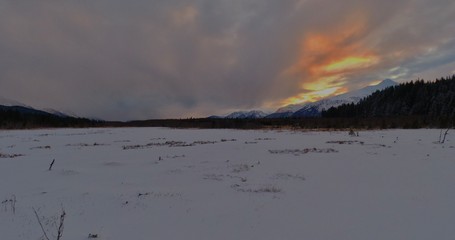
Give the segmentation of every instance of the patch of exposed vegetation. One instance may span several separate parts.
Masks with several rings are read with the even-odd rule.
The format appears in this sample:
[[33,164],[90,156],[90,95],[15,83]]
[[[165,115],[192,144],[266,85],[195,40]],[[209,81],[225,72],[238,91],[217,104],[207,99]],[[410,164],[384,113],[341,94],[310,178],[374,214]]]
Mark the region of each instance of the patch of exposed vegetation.
[[246,164],[239,164],[238,165],[234,165],[230,166],[234,169],[232,169],[232,172],[236,173],[245,172],[250,170],[250,166]]
[[355,144],[359,144],[363,145],[364,143],[363,141],[353,140],[342,140],[340,141],[328,141],[325,143],[332,144],[346,144],[351,145],[357,143]]
[[236,184],[231,187],[235,189],[235,190],[239,192],[252,193],[282,193],[283,191],[282,189],[275,186],[269,185],[264,186],[257,188],[243,188],[238,184]]
[[222,139],[219,141],[224,142],[234,142],[238,140],[236,139]]
[[0,158],[14,158],[24,156],[21,154],[8,154],[0,153]]
[[138,144],[139,145],[128,145],[122,146],[123,150],[142,149],[156,147],[161,147],[165,146],[172,147],[189,147],[198,145],[213,144],[218,143],[215,141],[195,141],[191,143],[189,143],[182,141],[167,141],[165,142],[158,142],[150,143],[142,145]]
[[306,180],[304,176],[297,174],[280,173],[279,173],[274,176],[275,179],[288,180],[300,180],[302,181]]
[[66,146],[81,147],[85,147],[100,146],[106,146],[109,144],[104,144],[95,142],[92,144],[84,143],[70,144],[64,145]]
[[30,148],[31,150],[36,149],[51,149],[51,146],[47,146],[49,145],[45,146],[39,146]]
[[339,151],[332,148],[321,148],[323,149],[315,148],[306,148],[304,149],[293,149],[275,150],[270,150],[268,151],[272,154],[292,154],[298,156],[302,154],[315,153],[335,153]]

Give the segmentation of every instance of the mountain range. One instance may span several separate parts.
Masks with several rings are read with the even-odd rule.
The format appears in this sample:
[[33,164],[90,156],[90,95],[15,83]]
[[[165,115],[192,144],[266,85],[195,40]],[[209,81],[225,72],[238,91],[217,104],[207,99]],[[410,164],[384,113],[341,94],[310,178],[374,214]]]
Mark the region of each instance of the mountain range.
[[[376,85],[368,86],[361,89],[349,92],[332,97],[326,98],[319,101],[308,103],[301,105],[293,105],[287,106],[283,108],[278,109],[274,116],[279,118],[282,117],[315,117],[319,116],[323,110],[327,110],[332,107],[336,107],[340,106],[344,104],[354,103],[358,103],[362,99],[368,96],[377,91],[385,89],[389,87],[397,85],[397,83],[389,79],[386,79]],[[268,118],[273,117],[269,115]]]
[[[275,113],[267,113],[259,110],[245,111],[237,111],[224,116],[212,116],[208,118],[243,119],[278,118],[290,118],[313,117],[321,116],[321,112],[330,108],[339,106],[350,103],[357,103],[364,98],[379,90],[385,89],[389,87],[397,85],[397,83],[389,79],[386,79],[376,85],[368,86],[361,89],[349,92],[336,96],[323,99],[319,101],[309,103],[289,105],[278,109]],[[64,113],[60,111],[52,109],[37,109],[17,101],[6,98],[0,96],[0,109],[4,110],[9,109],[24,113],[31,113],[41,115],[49,114],[54,116],[66,118],[79,118],[74,114]]]
[[323,110],[327,110],[332,107],[337,107],[344,104],[355,103],[377,91],[385,89],[392,86],[396,86],[398,84],[391,79],[386,79],[376,85],[368,86],[361,89],[349,92],[332,97],[325,98],[316,102],[288,105],[278,109],[276,112],[269,114],[257,110],[249,111],[241,111],[232,113],[223,117],[213,116],[210,118],[248,119],[263,118],[291,118],[312,117],[316,117],[320,116]]
[[212,116],[208,118],[212,118],[217,119],[223,118],[228,119],[253,119],[264,118],[268,116],[270,114],[259,110],[253,110],[251,111],[239,111],[231,113],[225,116]]

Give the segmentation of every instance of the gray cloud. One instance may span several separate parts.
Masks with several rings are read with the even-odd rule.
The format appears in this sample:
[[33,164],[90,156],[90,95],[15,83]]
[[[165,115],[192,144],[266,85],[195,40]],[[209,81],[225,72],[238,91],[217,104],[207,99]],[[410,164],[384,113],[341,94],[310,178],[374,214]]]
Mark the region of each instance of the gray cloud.
[[[283,74],[290,68],[309,55],[302,45],[312,33],[337,38],[347,32],[341,29],[343,21],[355,25],[356,19],[348,21],[352,16],[362,15],[363,25],[336,44],[337,48],[345,48],[354,54],[369,51],[381,60],[373,66],[343,73],[344,87],[353,88],[393,75],[402,81],[422,76],[437,77],[449,74],[454,70],[449,66],[455,62],[455,5],[453,1],[437,0],[371,1],[289,0],[278,1],[272,0],[163,0],[126,2],[117,0],[78,0],[59,2],[48,0],[29,2],[7,0],[0,2],[0,95],[21,101],[34,106],[68,110],[84,116],[123,120],[132,119],[201,116],[224,113],[231,110],[267,107],[276,107],[285,99],[309,91],[301,85],[314,80],[305,68],[295,75]],[[341,56],[329,50],[310,63],[323,63]],[[433,69],[446,69],[450,72],[434,72]]]

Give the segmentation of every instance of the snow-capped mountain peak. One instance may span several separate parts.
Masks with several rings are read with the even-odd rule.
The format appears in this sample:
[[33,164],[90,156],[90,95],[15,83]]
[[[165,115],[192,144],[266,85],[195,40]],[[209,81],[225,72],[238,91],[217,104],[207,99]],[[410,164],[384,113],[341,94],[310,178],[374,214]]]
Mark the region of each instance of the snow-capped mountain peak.
[[321,111],[326,110],[330,108],[339,106],[343,104],[354,103],[358,103],[362,99],[366,97],[379,90],[382,90],[389,87],[397,85],[397,83],[390,79],[386,79],[376,85],[368,86],[361,89],[342,94],[332,97],[326,98],[316,102],[301,104],[290,105],[283,107],[279,109],[273,114],[268,117],[312,117],[320,115]]
[[358,90],[353,91],[339,95],[329,98],[327,99],[334,100],[354,100],[351,102],[357,102],[361,100],[362,98],[366,97],[379,90],[382,90],[389,87],[397,85],[397,83],[389,79],[386,79],[379,83],[380,84],[368,86]]
[[282,107],[277,110],[276,113],[282,113],[291,112],[295,112],[297,111],[306,105],[308,103],[302,103],[300,104],[293,104]]
[[268,115],[268,114],[262,111],[257,110],[254,110],[250,111],[242,111],[234,112],[226,116],[225,118],[232,119],[249,119],[262,118]]

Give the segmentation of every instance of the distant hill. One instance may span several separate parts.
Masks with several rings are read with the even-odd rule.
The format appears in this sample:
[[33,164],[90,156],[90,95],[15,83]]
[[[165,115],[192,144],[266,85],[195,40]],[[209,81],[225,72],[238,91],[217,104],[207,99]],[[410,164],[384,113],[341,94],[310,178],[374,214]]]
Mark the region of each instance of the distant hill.
[[[22,114],[29,114],[47,116],[55,116],[52,114],[44,111],[33,109],[35,108],[20,106],[6,106],[0,105],[0,110],[4,111],[8,111],[15,112]],[[58,116],[57,114],[56,116]]]
[[0,106],[15,107],[22,107],[33,110],[45,112],[62,117],[73,117],[78,118],[77,114],[63,112],[61,111],[49,108],[42,109],[38,109],[30,106],[21,102],[14,100],[10,99],[0,96]]
[[71,117],[78,118],[80,117],[73,113],[70,113],[64,112],[50,108],[45,108],[41,110],[44,111],[48,113],[62,117]]
[[73,117],[54,114],[40,110],[35,109],[30,107],[22,106],[10,106],[0,105],[0,128],[5,129],[37,128],[48,127],[89,127],[100,126],[101,122],[99,121],[95,121],[83,118],[77,118]]
[[0,106],[16,106],[27,107],[31,108],[31,107],[24,104],[15,100],[10,99],[0,96]]
[[341,105],[351,103],[355,103],[377,91],[385,89],[385,88],[397,85],[397,83],[389,79],[387,79],[376,85],[370,86],[354,91],[335,96],[334,97],[326,98],[316,102],[286,106],[279,109],[274,113],[266,117],[269,118],[286,118],[291,117],[295,118],[308,117],[319,117],[322,111],[328,109],[332,107],[336,107]]
[[353,118],[391,117],[402,116],[424,116],[434,118],[455,118],[455,75],[450,77],[438,79],[432,82],[425,82],[422,80],[413,81],[379,91],[374,93],[356,104],[352,103],[330,108],[322,113],[322,117]]

